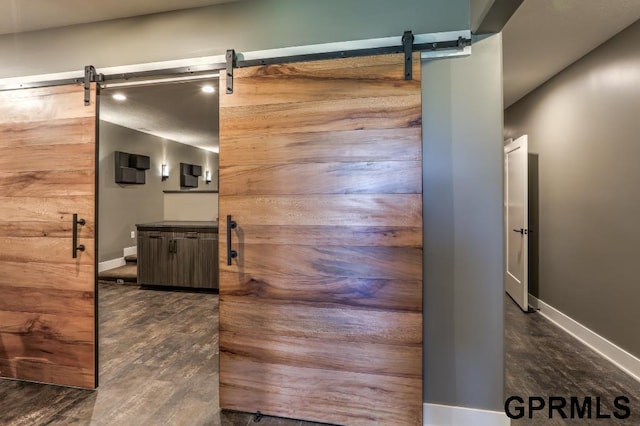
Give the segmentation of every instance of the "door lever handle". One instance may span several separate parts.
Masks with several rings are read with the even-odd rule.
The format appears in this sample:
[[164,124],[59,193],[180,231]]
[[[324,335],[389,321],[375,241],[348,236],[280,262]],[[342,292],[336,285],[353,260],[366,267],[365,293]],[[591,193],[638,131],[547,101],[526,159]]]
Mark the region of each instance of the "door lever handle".
[[78,219],[78,214],[74,213],[73,215],[72,238],[72,258],[77,258],[77,251],[85,251],[85,246],[82,244],[78,245],[78,225],[84,226],[86,223],[85,219]]
[[513,231],[521,234],[522,235],[526,235],[528,234],[528,230],[523,228],[519,228],[521,229],[513,229]]
[[231,215],[227,215],[227,265],[232,265],[232,259],[237,258],[238,254],[236,250],[231,250],[232,238],[232,233],[231,235],[232,229],[237,229],[237,222],[233,221]]

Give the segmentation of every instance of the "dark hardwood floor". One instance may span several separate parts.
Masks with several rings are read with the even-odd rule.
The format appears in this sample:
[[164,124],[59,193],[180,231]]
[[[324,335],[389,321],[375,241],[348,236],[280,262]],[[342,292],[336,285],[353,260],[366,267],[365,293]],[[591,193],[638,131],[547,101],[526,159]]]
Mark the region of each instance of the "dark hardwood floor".
[[[314,423],[266,417],[256,424],[251,414],[219,410],[217,389],[218,375],[217,298],[215,294],[145,290],[132,286],[100,284],[100,386],[97,392],[0,379],[0,425],[157,425],[310,426]],[[508,297],[505,301],[505,345],[506,385],[505,396],[516,395],[525,399],[531,396],[592,397],[602,398],[602,413],[613,413],[612,400],[617,396],[627,396],[631,401],[631,416],[628,420],[607,419],[577,420],[549,419],[544,412],[537,412],[532,419],[512,420],[513,425],[602,425],[607,424],[640,425],[640,384],[538,314],[524,314]]]
[[[556,411],[550,420],[546,409],[535,413],[533,419],[512,420],[512,425],[612,425],[640,425],[640,383],[537,313],[524,314],[510,298],[505,297],[505,398],[514,395],[521,396],[526,402],[528,397],[545,397],[548,403],[548,396],[563,397],[569,400],[571,396],[579,397],[583,401],[585,397],[592,397],[593,402],[592,419],[562,419]],[[612,401],[619,396],[627,396],[630,400],[631,417],[624,420],[616,419],[612,414],[616,410]],[[611,419],[596,419],[596,397],[601,397],[601,415],[612,415]],[[568,406],[565,413],[570,417],[570,410]]]

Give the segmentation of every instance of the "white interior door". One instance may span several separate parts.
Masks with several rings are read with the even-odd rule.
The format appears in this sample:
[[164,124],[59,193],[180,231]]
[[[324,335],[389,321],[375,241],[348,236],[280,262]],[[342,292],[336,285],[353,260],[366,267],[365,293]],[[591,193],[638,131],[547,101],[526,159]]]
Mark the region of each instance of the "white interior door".
[[506,144],[505,149],[505,244],[506,262],[505,285],[506,291],[510,296],[524,311],[528,311],[528,177],[528,139],[526,135]]

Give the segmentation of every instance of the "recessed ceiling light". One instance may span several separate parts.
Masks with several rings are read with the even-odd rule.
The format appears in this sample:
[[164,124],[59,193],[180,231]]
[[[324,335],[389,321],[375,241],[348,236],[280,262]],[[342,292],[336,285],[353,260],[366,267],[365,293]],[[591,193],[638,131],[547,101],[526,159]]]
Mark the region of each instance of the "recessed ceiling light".
[[126,96],[120,93],[119,93],[112,95],[112,98],[119,101],[123,101],[127,99]]
[[214,87],[210,85],[206,85],[202,87],[202,91],[206,93],[214,93],[215,91]]

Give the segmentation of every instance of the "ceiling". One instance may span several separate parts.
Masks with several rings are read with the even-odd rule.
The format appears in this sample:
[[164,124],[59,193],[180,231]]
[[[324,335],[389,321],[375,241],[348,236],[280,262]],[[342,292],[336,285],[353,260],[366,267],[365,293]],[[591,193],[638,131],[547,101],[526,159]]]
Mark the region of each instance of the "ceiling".
[[640,0],[525,0],[503,29],[503,73],[504,107],[506,108],[586,54],[640,18]]
[[83,0],[0,0],[0,35],[14,33],[39,30],[83,23],[88,23],[135,16],[199,7],[230,2],[236,0],[164,0],[130,1],[116,0],[104,1],[99,3]]

